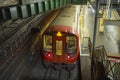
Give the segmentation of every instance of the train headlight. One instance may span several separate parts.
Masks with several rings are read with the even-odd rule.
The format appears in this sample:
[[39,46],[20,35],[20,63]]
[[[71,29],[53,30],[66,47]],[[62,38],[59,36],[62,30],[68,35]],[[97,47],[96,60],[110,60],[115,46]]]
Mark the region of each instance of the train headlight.
[[44,56],[48,57],[52,57],[52,53],[50,52],[45,51],[44,54]]
[[50,57],[52,56],[51,53],[48,53],[47,56]]
[[67,59],[69,59],[75,57],[75,54],[67,54]]
[[70,59],[72,57],[69,55],[67,55],[67,58]]

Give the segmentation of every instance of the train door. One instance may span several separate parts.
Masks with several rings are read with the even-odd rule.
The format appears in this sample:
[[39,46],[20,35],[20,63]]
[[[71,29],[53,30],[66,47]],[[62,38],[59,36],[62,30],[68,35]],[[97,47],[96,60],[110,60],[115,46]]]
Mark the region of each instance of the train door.
[[54,61],[57,63],[62,63],[65,59],[64,60],[65,56],[65,36],[60,32],[59,32],[55,35],[54,35],[53,39],[54,38],[53,40],[54,44],[53,42],[54,48],[53,47],[54,50]]

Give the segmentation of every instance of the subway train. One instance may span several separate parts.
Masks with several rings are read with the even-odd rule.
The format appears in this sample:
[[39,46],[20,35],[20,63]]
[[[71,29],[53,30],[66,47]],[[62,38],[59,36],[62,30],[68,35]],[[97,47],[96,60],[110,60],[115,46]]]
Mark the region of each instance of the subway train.
[[64,68],[68,70],[70,70],[74,69],[75,66],[78,59],[78,58],[80,51],[80,36],[79,31],[80,33],[79,24],[80,7],[81,6],[75,5],[70,5],[62,9],[55,19],[53,21],[47,28],[43,34],[42,37],[42,50],[43,64],[46,68],[50,68],[48,67],[52,66],[56,69],[59,69]]

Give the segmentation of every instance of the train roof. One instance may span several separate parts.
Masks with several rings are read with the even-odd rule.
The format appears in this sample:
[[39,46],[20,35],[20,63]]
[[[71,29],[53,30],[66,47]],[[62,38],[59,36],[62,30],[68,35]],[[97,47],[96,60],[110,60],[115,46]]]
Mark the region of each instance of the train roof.
[[73,29],[77,30],[77,21],[78,23],[77,19],[80,11],[80,6],[76,5],[70,5],[72,6],[68,6],[64,8],[63,9],[55,19],[50,25],[51,26],[55,26],[53,27],[57,26],[55,27],[59,26],[63,26],[66,27],[64,26],[75,28]]

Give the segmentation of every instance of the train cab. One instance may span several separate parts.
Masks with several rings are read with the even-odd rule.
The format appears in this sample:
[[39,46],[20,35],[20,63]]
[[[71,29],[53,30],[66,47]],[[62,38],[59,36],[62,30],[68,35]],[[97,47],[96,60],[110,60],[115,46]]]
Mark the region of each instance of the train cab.
[[[77,18],[76,9],[77,11],[76,6],[69,6],[69,8],[68,6],[66,10],[66,7],[63,11],[62,10],[56,18],[49,26],[43,34],[42,36],[43,46],[42,53],[43,51],[43,63],[45,66],[46,67],[55,66],[55,69],[57,65],[58,65],[65,68],[69,69],[73,69],[75,67],[76,61],[77,61],[80,47],[79,46],[80,42],[80,38],[76,28],[78,27],[77,23],[78,23],[76,19]],[[71,10],[73,10],[76,12],[69,13]],[[66,20],[68,21],[65,21]]]

